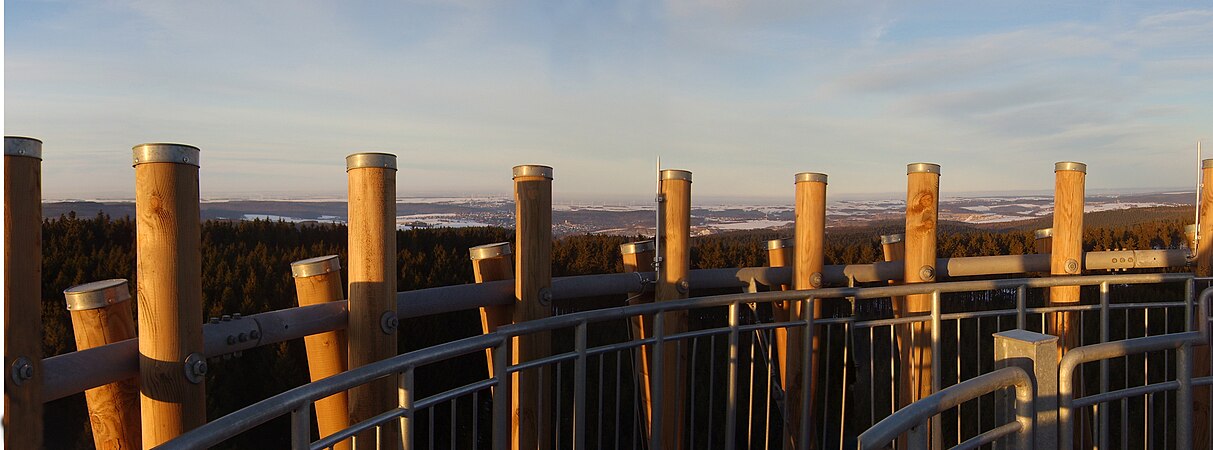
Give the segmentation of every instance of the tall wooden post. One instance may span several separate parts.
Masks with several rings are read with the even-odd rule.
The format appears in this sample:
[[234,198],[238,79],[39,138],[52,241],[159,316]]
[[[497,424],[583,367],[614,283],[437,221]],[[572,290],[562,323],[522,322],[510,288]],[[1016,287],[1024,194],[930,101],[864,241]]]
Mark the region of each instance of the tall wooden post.
[[[349,287],[348,368],[353,369],[397,355],[396,274],[396,250],[395,203],[397,159],[395,155],[382,153],[357,153],[346,157],[348,184]],[[398,406],[398,384],[396,378],[386,377],[349,390],[350,423],[359,423]],[[355,436],[354,448],[396,448],[401,431],[390,421],[377,435],[373,430]]]
[[41,268],[42,263],[41,204],[41,168],[42,142],[34,138],[6,136],[4,152],[4,335],[4,411],[5,447],[12,449],[41,449],[43,438],[43,412],[41,392],[42,379]]
[[[344,300],[340,261],[336,254],[295,261],[291,265],[299,307]],[[305,337],[304,341],[308,358],[310,380],[314,382],[344,372],[348,363],[346,330],[334,330]],[[319,437],[323,438],[349,427],[349,412],[348,393],[343,391],[316,401],[314,406]],[[353,446],[349,439],[337,444],[336,449],[348,450]]]
[[[475,283],[479,283],[514,279],[513,255],[509,242],[497,243],[471,247],[469,252],[473,267]],[[487,334],[495,331],[499,326],[512,323],[512,306],[493,305],[480,308],[480,313],[483,333]],[[486,351],[486,358],[489,377],[494,377],[493,349],[489,347]]]
[[[521,165],[513,167],[513,176],[516,207],[516,243],[518,247],[515,284],[516,303],[513,309],[513,323],[519,323],[551,317],[551,302],[552,190],[553,168],[540,165]],[[516,450],[546,449],[553,448],[551,432],[552,423],[551,392],[541,380],[553,381],[550,365],[517,373],[512,384],[514,404],[512,448]],[[551,353],[551,333],[542,332],[516,337],[513,355],[515,364],[545,357]]]
[[[912,339],[912,334],[908,325],[893,326],[891,331],[895,340],[896,346],[895,350],[901,363],[893,369],[893,375],[897,381],[895,391],[891,394],[895,400],[897,410],[909,405],[912,401],[910,378],[907,373]],[[882,251],[882,257],[885,262],[900,261],[904,260],[906,253],[904,233],[880,235]],[[895,296],[890,298],[892,310],[895,318],[903,318],[906,314],[906,296]],[[907,442],[905,436],[897,439],[897,448],[905,448]],[[896,281],[889,280],[888,284],[900,284]]]
[[134,146],[133,153],[136,181],[137,279],[142,441],[145,448],[153,447],[205,423],[205,376],[207,369],[204,353],[202,330],[201,274],[199,184],[199,148],[180,144],[151,143]]
[[[668,301],[688,298],[690,287],[689,281],[690,263],[690,215],[692,175],[690,171],[669,169],[660,172],[660,190],[659,217],[661,221],[660,248],[660,263],[655,300]],[[662,392],[660,441],[664,449],[683,449],[684,412],[682,407],[686,392],[685,372],[687,368],[687,352],[681,342],[667,341],[662,350],[662,360],[653,362],[662,365],[663,376],[661,385],[654,388]],[[664,314],[663,332],[667,336],[687,331],[687,311],[671,311]]]
[[[1051,246],[1051,275],[1056,276],[1081,275],[1083,249],[1082,248],[1084,197],[1086,168],[1085,164],[1074,162],[1058,162],[1055,166],[1055,204],[1053,218],[1053,236]],[[1048,333],[1058,337],[1059,355],[1064,355],[1065,351],[1080,345],[1079,323],[1081,316],[1076,312],[1059,312],[1053,314]],[[1072,306],[1079,303],[1079,286],[1059,286],[1049,288],[1049,306]]]
[[1034,249],[1037,254],[1048,254],[1052,252],[1052,248],[1053,228],[1044,228],[1042,229],[1038,229],[1034,231]]
[[[640,346],[636,349],[633,362],[635,375],[640,385],[639,389],[641,414],[643,418],[644,434],[646,438],[651,436],[651,415],[653,410],[651,389],[649,352],[647,346]],[[652,270],[655,254],[654,242],[650,240],[621,244],[620,249],[625,273],[645,272]],[[637,340],[647,339],[651,334],[651,316],[635,316],[630,318],[629,322],[632,339]],[[653,302],[653,291],[642,291],[628,293],[627,305],[634,305]]]
[[[824,240],[827,175],[819,173],[800,173],[795,176],[795,234],[793,287],[798,290],[822,288],[822,273],[824,266]],[[816,409],[817,374],[822,360],[820,356],[821,327],[813,326],[811,348],[807,351],[809,365],[805,365],[803,359],[806,353],[800,329],[788,329],[787,352],[785,356],[786,377],[784,381],[786,396],[785,406],[788,418],[786,429],[793,444],[802,448],[802,440],[815,445],[815,419],[812,415]],[[821,318],[821,301],[811,298],[812,311],[805,311],[803,302],[790,302],[789,314],[792,320],[806,320],[810,313],[815,320]],[[800,425],[805,419],[809,422],[807,428]],[[802,411],[808,414],[807,418],[802,415]]]
[[[795,239],[791,238],[783,239],[774,239],[767,241],[768,253],[768,266],[773,267],[794,267],[794,257]],[[774,337],[775,343],[781,383],[786,383],[787,377],[786,356],[788,349],[788,328],[781,327],[774,330]],[[791,306],[786,302],[772,302],[772,317],[777,322],[786,322],[791,320]],[[789,290],[793,286],[789,284],[771,288],[782,290]]]
[[[1196,275],[1204,277],[1213,276],[1213,159],[1204,159],[1202,163],[1202,180],[1201,184],[1199,229],[1194,237],[1197,268]],[[1193,448],[1213,448],[1213,430],[1209,429],[1211,409],[1211,388],[1207,386],[1193,388]],[[1210,352],[1213,347],[1213,342],[1208,342],[1207,345],[1193,347],[1193,377],[1201,377],[1210,375],[1211,358]],[[1208,320],[1202,316],[1197,320]]]
[[[70,313],[78,352],[84,350],[122,341],[136,337],[136,328],[129,301],[131,297],[126,279],[112,279],[73,286],[64,291],[66,306]],[[86,390],[85,394],[95,446],[99,449],[135,449],[141,447],[138,379],[131,378]]]
[[[907,166],[908,185],[906,208],[904,280],[906,284],[936,282],[936,253],[940,165],[928,163],[914,163]],[[916,401],[932,394],[932,360],[931,321],[927,320],[909,324],[913,337],[909,346],[908,358],[901,361],[902,373],[909,377],[900,384],[911,388],[907,390],[911,396],[910,401]],[[908,316],[927,314],[931,312],[931,295],[927,294],[907,295],[904,312]]]

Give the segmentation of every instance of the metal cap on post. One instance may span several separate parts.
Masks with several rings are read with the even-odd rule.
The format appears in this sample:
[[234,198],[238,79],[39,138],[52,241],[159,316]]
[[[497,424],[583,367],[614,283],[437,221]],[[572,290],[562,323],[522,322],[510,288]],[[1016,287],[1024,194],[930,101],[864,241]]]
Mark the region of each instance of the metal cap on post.
[[880,241],[882,245],[890,245],[903,242],[905,235],[902,233],[898,233],[894,234],[880,235]]
[[907,165],[907,174],[920,173],[926,173],[941,174],[941,166],[933,163],[912,163]]
[[196,147],[184,144],[168,143],[146,143],[133,147],[133,166],[150,163],[171,163],[182,164],[200,167],[200,150]]
[[5,136],[4,156],[11,156],[27,157],[42,160],[42,141],[35,138],[19,136]]
[[131,298],[127,279],[109,279],[73,286],[63,291],[66,302],[66,306],[69,311],[75,311],[95,309],[126,301]]
[[476,261],[512,255],[511,247],[509,242],[500,242],[498,243],[488,244],[472,247],[469,250],[470,260]]
[[553,179],[553,168],[545,165],[519,165],[512,168],[513,177],[514,179],[526,177],[540,177],[552,180]]
[[336,272],[341,270],[340,260],[338,255],[328,255],[301,260],[291,263],[292,276],[296,278],[304,278],[329,273]]
[[794,238],[781,238],[779,239],[772,239],[767,241],[767,247],[768,251],[773,250],[795,247],[795,242]]
[[661,180],[676,180],[692,182],[692,173],[689,171],[677,169],[665,169],[660,172],[661,176]]
[[396,155],[386,153],[367,152],[353,154],[346,156],[346,171],[362,168],[383,168],[393,170],[397,170],[397,159]]
[[653,240],[644,240],[635,242],[620,244],[620,253],[624,255],[629,255],[646,252],[653,251],[655,250],[655,248]]
[[795,175],[795,183],[810,182],[814,182],[827,183],[828,175],[823,173],[803,172]]
[[1069,161],[1063,161],[1055,163],[1055,172],[1062,171],[1075,171],[1079,172],[1086,173],[1087,169],[1087,165],[1083,163],[1079,162]]
[[1053,228],[1044,228],[1042,229],[1038,229],[1034,231],[1034,235],[1035,239],[1045,239],[1053,237]]

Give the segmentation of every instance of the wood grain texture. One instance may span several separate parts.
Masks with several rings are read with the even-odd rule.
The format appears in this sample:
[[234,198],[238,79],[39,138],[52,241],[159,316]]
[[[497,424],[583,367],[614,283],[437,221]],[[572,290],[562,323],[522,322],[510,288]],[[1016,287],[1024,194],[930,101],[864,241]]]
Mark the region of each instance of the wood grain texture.
[[[795,234],[793,287],[798,290],[803,290],[820,288],[824,263],[824,237],[826,202],[826,183],[818,181],[800,181],[795,184],[795,219],[794,230]],[[785,401],[785,437],[789,444],[799,447],[802,440],[814,444],[814,424],[810,417],[810,436],[801,436],[802,402],[807,402],[810,413],[816,413],[816,393],[819,382],[817,374],[821,366],[820,350],[822,327],[814,326],[811,347],[808,352],[812,369],[809,374],[803,374],[804,342],[802,329],[787,329],[787,351],[783,354],[785,375],[783,381],[786,394]],[[811,313],[813,318],[821,318],[822,301],[815,299],[812,303],[812,311],[803,311],[804,303],[792,301],[789,305],[789,318],[793,321],[804,321]]]
[[[96,449],[141,449],[140,408],[138,378],[132,378],[84,391]],[[76,343],[77,351],[98,347],[136,337],[136,327],[129,300],[95,309],[70,311],[70,316]]]
[[[1086,174],[1080,171],[1066,170],[1055,171],[1055,204],[1053,218],[1053,234],[1051,245],[1050,273],[1054,276],[1066,276],[1079,275],[1081,271],[1085,178]],[[1080,345],[1079,322],[1081,317],[1078,313],[1060,312],[1052,315],[1047,333],[1058,336],[1059,358],[1067,351]],[[1061,286],[1049,288],[1049,306],[1063,306],[1077,304],[1080,300],[1079,294],[1080,288],[1076,286]],[[1077,264],[1077,270],[1067,270],[1067,261]]]
[[136,166],[137,298],[139,332],[142,444],[149,449],[205,423],[205,382],[194,384],[184,374],[184,360],[192,353],[203,354],[201,286],[200,220],[198,178],[198,167],[185,164],[163,163],[145,163]]
[[[504,255],[499,257],[472,260],[475,282],[478,283],[514,279],[513,255]],[[486,334],[494,332],[498,327],[512,323],[513,306],[494,305],[479,308],[482,326],[482,332]],[[485,349],[488,374],[490,378],[494,376],[493,348]]]
[[[396,170],[384,168],[365,167],[348,170],[349,214],[348,238],[349,242],[349,325],[347,329],[349,370],[397,356],[397,332],[385,333],[381,327],[381,318],[386,313],[396,311],[396,254],[395,212]],[[358,423],[396,407],[398,402],[398,381],[396,377],[386,377],[349,390],[350,423]],[[378,448],[394,448],[399,445],[400,431],[397,422],[389,422],[379,433]],[[374,448],[363,443],[375,443],[374,430],[355,436],[355,448]]]
[[[905,265],[904,279],[905,283],[935,282],[934,278],[924,278],[924,266],[934,271],[936,262],[938,210],[939,200],[939,174],[924,172],[908,173],[906,221],[904,242],[905,252]],[[916,401],[931,394],[931,323],[927,320],[906,325],[912,335],[908,345],[901,346],[903,377],[899,384],[903,387],[901,395],[910,395],[899,403]],[[906,295],[903,311],[905,316],[929,314],[931,310],[931,296],[927,294]]]
[[[304,337],[308,361],[310,380],[314,382],[344,372],[348,363],[346,330],[336,330]],[[344,296],[340,271],[336,271],[307,277],[294,277],[299,307],[343,300]],[[348,392],[340,392],[314,402],[314,408],[319,436],[323,438],[350,426]],[[341,450],[350,450],[353,444],[349,439],[337,444],[335,448]]]
[[[5,449],[38,449],[42,447],[43,429],[43,407],[40,393],[42,373],[41,272],[42,250],[41,215],[41,161],[36,158],[17,156],[4,156],[4,218],[5,222],[4,243],[4,353],[5,395],[3,424],[6,431],[4,437]],[[25,357],[32,363],[34,377],[17,386],[9,379],[8,372],[17,357]]]
[[[787,380],[787,364],[785,356],[788,351],[788,328],[781,327],[774,330],[774,336],[780,380]],[[793,258],[794,247],[783,247],[779,248],[768,248],[768,267],[792,267],[794,262]],[[791,318],[789,302],[772,302],[772,310],[773,320],[777,322],[788,322]],[[791,289],[792,285],[781,285],[776,288],[785,291]]]
[[[662,180],[660,190],[665,200],[659,205],[662,230],[660,251],[662,260],[655,298],[656,302],[689,298],[691,181],[685,180]],[[663,365],[663,377],[661,385],[655,388],[662,390],[662,417],[661,444],[664,449],[683,449],[684,420],[685,414],[682,405],[686,398],[686,374],[688,349],[685,342],[667,341],[663,349],[662,361],[654,361]],[[664,314],[664,333],[666,336],[687,331],[687,311],[672,311]]]
[[[552,244],[551,217],[552,180],[539,176],[523,176],[514,178],[516,209],[516,235],[517,251],[515,255],[517,272],[515,283],[516,302],[513,309],[513,322],[518,323],[545,318],[551,316],[551,307],[541,300],[542,291],[551,287],[551,248]],[[511,443],[514,450],[546,449],[555,448],[550,436],[552,424],[551,391],[549,386],[540,383],[540,379],[552,381],[551,365],[516,373],[512,381],[513,414]],[[551,351],[551,338],[549,332],[541,332],[515,338],[514,364],[549,356]],[[540,410],[548,413],[540,416]]]
[[[636,378],[640,383],[639,405],[643,419],[644,435],[647,438],[651,437],[652,410],[653,412],[650,372],[650,357],[649,346],[638,346],[635,351],[633,364]],[[622,254],[623,268],[625,273],[643,272],[652,270],[655,254],[654,250],[626,254]],[[630,332],[633,340],[641,340],[646,339],[652,335],[652,316],[634,316],[629,319]],[[628,294],[628,305],[650,303],[655,299],[652,290],[644,292],[632,292]]]

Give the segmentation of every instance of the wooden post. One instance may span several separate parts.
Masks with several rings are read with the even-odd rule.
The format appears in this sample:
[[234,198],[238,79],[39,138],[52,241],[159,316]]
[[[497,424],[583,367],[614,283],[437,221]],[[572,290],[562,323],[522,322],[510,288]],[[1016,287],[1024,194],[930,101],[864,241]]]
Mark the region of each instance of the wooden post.
[[41,391],[42,379],[41,368],[42,354],[41,290],[42,241],[41,224],[41,166],[42,142],[34,138],[6,136],[4,152],[4,333],[4,411],[5,447],[12,449],[41,449],[43,439],[43,411]]
[[[329,255],[292,262],[291,268],[296,288],[299,307],[344,300],[340,261],[338,255]],[[304,341],[307,352],[310,380],[314,382],[344,372],[348,363],[346,330],[334,330],[305,337]],[[313,402],[319,436],[323,438],[350,426],[348,394],[343,391]],[[349,439],[336,444],[336,449],[349,450],[353,446]]]
[[199,169],[199,148],[180,144],[149,143],[135,146],[133,150],[136,194],[138,327],[139,333],[142,444],[149,449],[205,423],[205,376],[207,371],[202,334],[201,263],[201,232],[198,179]]
[[[690,210],[692,174],[688,170],[661,170],[659,213],[661,222],[660,249],[660,264],[655,299],[660,302],[688,298],[690,287],[689,281],[690,263]],[[654,361],[663,365],[662,385],[654,388],[662,391],[660,442],[663,449],[683,449],[684,412],[682,407],[686,392],[687,353],[681,342],[667,341],[663,348],[662,361]],[[684,332],[687,328],[687,311],[671,311],[665,313],[663,327],[666,336]]]
[[1052,252],[1052,248],[1053,228],[1044,228],[1042,229],[1038,229],[1034,231],[1034,236],[1035,252],[1038,254],[1048,254]]
[[[127,279],[112,279],[74,286],[64,291],[66,306],[70,313],[78,352],[84,350],[122,341],[136,337],[136,328],[129,301],[131,297]],[[85,395],[96,449],[135,449],[141,447],[138,379],[132,378],[86,390]]]
[[[936,282],[936,253],[940,166],[929,163],[914,163],[907,166],[908,186],[906,207],[904,283]],[[903,379],[901,386],[910,388],[903,391],[909,393],[911,402],[927,397],[932,393],[932,360],[931,323],[928,319],[920,322],[914,322],[908,325],[913,334],[908,351],[902,349],[902,354],[909,357],[901,361],[902,373],[909,379]],[[918,294],[906,296],[904,311],[907,317],[931,313],[931,294]]]
[[[475,282],[479,283],[514,279],[514,268],[511,248],[509,242],[501,242],[473,247],[469,249],[470,258],[472,262]],[[499,326],[512,323],[512,306],[493,305],[480,308],[480,313],[483,333],[487,334],[495,331]],[[485,349],[488,372],[489,378],[494,377],[493,348]]]
[[[896,346],[895,350],[902,363],[892,369],[897,384],[892,395],[896,403],[896,409],[900,409],[909,405],[912,400],[911,387],[907,373],[910,356],[910,346],[912,337],[909,326],[892,326],[892,333],[895,339]],[[905,260],[905,235],[901,233],[880,235],[880,240],[882,248],[882,257],[885,262],[900,261]],[[896,296],[890,298],[894,318],[903,318],[906,314],[906,296]],[[907,440],[903,437],[899,437],[897,441],[897,448],[905,448]],[[889,285],[900,284],[894,280],[888,280]]]
[[[768,266],[773,267],[794,267],[794,255],[795,239],[790,238],[767,240],[768,254]],[[776,360],[779,366],[781,385],[786,384],[787,376],[786,360],[784,356],[788,350],[788,328],[781,327],[774,330],[774,336],[777,358]],[[772,315],[775,322],[786,322],[791,320],[790,307],[789,302],[772,302]],[[792,288],[791,284],[772,287],[781,290],[788,290]]]
[[[1213,276],[1213,159],[1204,159],[1202,163],[1202,180],[1201,184],[1199,229],[1190,241],[1195,241],[1193,246],[1197,265],[1196,275],[1204,277]],[[1213,448],[1213,430],[1209,429],[1211,406],[1210,402],[1211,388],[1207,386],[1193,388],[1193,448]],[[1205,345],[1193,347],[1193,378],[1209,376],[1211,367],[1211,352],[1212,341]],[[1197,320],[1207,320],[1203,316]]]
[[[1053,218],[1053,235],[1051,246],[1051,275],[1056,276],[1081,275],[1083,249],[1082,248],[1084,197],[1086,168],[1085,164],[1074,162],[1058,162],[1055,166],[1055,204]],[[1048,333],[1058,337],[1059,355],[1063,355],[1068,350],[1076,347],[1080,344],[1079,323],[1081,316],[1076,312],[1059,312],[1053,314]],[[1049,288],[1049,306],[1072,306],[1079,303],[1079,286],[1059,286]]]
[[[818,289],[822,287],[822,273],[824,266],[824,240],[827,174],[806,172],[795,175],[795,234],[793,287],[798,290]],[[821,366],[821,327],[814,326],[809,356],[808,373],[804,373],[804,343],[801,329],[788,329],[787,351],[784,356],[786,371],[784,386],[786,394],[785,408],[787,412],[786,434],[797,448],[803,448],[802,440],[815,447],[815,418],[818,381],[817,374]],[[789,310],[790,319],[794,321],[804,321],[810,313],[815,320],[821,318],[821,300],[812,299],[812,311],[805,311],[803,302],[791,302]],[[802,420],[808,420],[808,427],[801,427]],[[807,411],[808,418],[802,417],[802,411]]]
[[[640,384],[639,389],[641,414],[643,418],[644,436],[647,438],[651,436],[651,415],[653,411],[648,346],[639,346],[635,352],[633,364],[636,378]],[[652,239],[630,243],[622,244],[620,248],[625,273],[645,272],[652,270],[655,254],[655,248]],[[651,336],[651,316],[634,316],[629,319],[631,337],[635,340],[642,340]],[[652,302],[654,297],[652,291],[629,292],[627,305],[634,305]]]
[[[359,153],[346,156],[348,182],[349,324],[347,329],[349,369],[354,369],[397,355],[396,274],[396,249],[395,204],[397,159],[395,155],[382,153]],[[398,381],[395,377],[387,377],[349,389],[350,422],[355,424],[397,407]],[[355,435],[354,448],[396,448],[401,435],[396,422],[388,422],[378,434],[378,443],[374,430]]]
[[[513,323],[519,323],[551,317],[551,257],[552,235],[551,213],[553,168],[540,165],[521,165],[513,167],[513,176],[516,207],[516,243],[517,247],[515,289],[516,303],[513,309]],[[552,415],[551,390],[539,380],[553,381],[551,365],[517,373],[511,385],[514,411],[513,418],[512,448],[516,450],[547,449],[555,447],[551,437]],[[542,332],[516,337],[513,364],[534,360],[551,355],[551,333]]]

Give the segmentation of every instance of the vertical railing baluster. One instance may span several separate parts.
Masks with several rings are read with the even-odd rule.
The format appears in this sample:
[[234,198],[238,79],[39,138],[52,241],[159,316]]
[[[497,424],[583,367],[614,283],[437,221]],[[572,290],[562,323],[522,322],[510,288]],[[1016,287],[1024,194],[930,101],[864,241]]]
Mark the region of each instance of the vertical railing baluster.
[[1025,284],[1021,284],[1016,287],[1016,318],[1017,328],[1022,329],[1026,329],[1026,306],[1027,288]]
[[291,446],[292,450],[305,450],[310,449],[311,439],[311,402],[303,402],[300,406],[291,412],[291,425],[292,429],[291,442]]
[[[405,409],[405,414],[399,419],[400,435],[402,446],[405,450],[410,450],[414,448],[415,434],[415,419],[413,406],[415,389],[414,368],[409,365],[398,379],[398,407]],[[432,443],[433,440],[433,433],[431,432],[429,438]],[[430,419],[431,425],[433,421],[433,416],[431,411]]]
[[493,400],[492,449],[497,450],[506,450],[510,449],[511,433],[511,417],[512,410],[511,399],[513,386],[512,381],[513,375],[508,372],[511,358],[512,337],[506,335],[501,340],[494,351],[494,376],[496,383],[492,394]]
[[664,398],[664,389],[657,388],[664,382],[664,364],[659,363],[664,359],[664,346],[665,340],[664,329],[665,311],[659,311],[654,314],[653,331],[654,335],[653,352],[652,377],[651,385],[655,387],[652,391],[652,402],[653,410],[651,417],[650,449],[661,449],[662,419],[665,413]]
[[[941,293],[937,290],[933,290],[930,295],[931,307],[931,364],[934,369],[931,370],[931,394],[938,392],[942,389],[941,369],[942,364],[941,333]],[[938,449],[942,447],[942,419],[930,420],[931,447]]]
[[[801,360],[802,368],[801,375],[803,379],[802,384],[805,394],[803,398],[808,398],[811,391],[817,388],[808,380],[812,379],[811,375],[815,369],[812,359],[815,321],[814,314],[805,313],[802,319],[806,327],[802,334],[803,338]],[[801,401],[799,407],[801,408],[800,433],[801,438],[797,445],[803,450],[808,450],[815,447],[811,433],[812,426],[814,418],[812,409],[809,401]],[[817,300],[811,296],[801,301],[803,305],[801,311],[811,312],[815,310]]]
[[577,355],[575,362],[574,399],[574,408],[573,419],[574,423],[573,438],[573,445],[576,450],[584,449],[586,444],[585,434],[586,430],[586,404],[587,348],[587,332],[588,324],[587,320],[581,320],[576,327],[575,348]]
[[729,328],[728,345],[728,359],[727,394],[725,436],[725,449],[732,450],[736,448],[736,428],[737,391],[739,356],[739,333],[738,329],[739,323],[739,303],[735,301],[728,306],[728,324]]
[[[1100,343],[1108,342],[1109,338],[1110,316],[1110,285],[1106,282],[1099,284],[1100,320]],[[1099,432],[1097,444],[1102,449],[1109,448],[1109,417],[1108,404],[1097,405]],[[1100,393],[1109,392],[1109,368],[1107,359],[1102,359],[1099,364],[1100,376]]]

